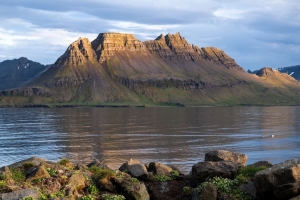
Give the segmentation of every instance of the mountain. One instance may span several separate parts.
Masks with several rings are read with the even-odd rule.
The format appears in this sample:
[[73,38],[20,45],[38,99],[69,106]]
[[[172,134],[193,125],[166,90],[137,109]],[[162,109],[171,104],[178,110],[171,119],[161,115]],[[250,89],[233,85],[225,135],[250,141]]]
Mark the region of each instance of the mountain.
[[26,59],[28,58],[20,57],[22,58],[10,60],[6,60],[0,63],[0,90],[15,88],[24,86],[25,85],[46,70],[49,67],[33,61]]
[[[100,33],[96,39],[91,42],[85,38],[80,38],[69,46],[64,54],[45,72],[22,88],[0,92],[0,104],[73,104],[96,105],[224,105],[273,105],[290,104],[294,105],[300,103],[300,84],[289,77],[279,75],[273,80],[270,76],[260,75],[252,75],[248,73],[223,51],[214,47],[201,48],[190,44],[178,33],[158,36],[155,40],[141,42],[133,34],[111,33]],[[281,81],[285,85],[280,85]]]
[[293,77],[299,81],[300,81],[300,65],[296,65],[298,66],[294,66],[279,68],[278,70],[283,73],[286,73]]

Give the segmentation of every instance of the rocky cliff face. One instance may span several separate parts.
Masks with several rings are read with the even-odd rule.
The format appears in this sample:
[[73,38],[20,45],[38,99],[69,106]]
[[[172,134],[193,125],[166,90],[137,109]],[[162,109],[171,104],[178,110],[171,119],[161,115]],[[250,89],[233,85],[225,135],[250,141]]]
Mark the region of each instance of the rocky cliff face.
[[191,60],[195,62],[197,60],[202,59],[216,63],[221,65],[229,69],[236,69],[243,70],[238,64],[223,51],[213,47],[201,48],[194,45],[190,45],[185,39],[185,38],[180,35],[180,32],[175,34],[168,34],[165,36],[161,35],[157,38],[155,40],[149,41],[144,42],[147,48],[150,52],[159,56],[162,58],[167,59],[174,60],[178,59]]
[[223,51],[217,48],[213,47],[200,48],[196,46],[193,46],[193,48],[203,59],[208,60],[215,63],[220,64],[227,68],[228,69],[236,69],[243,70],[235,61],[235,60],[230,57]]
[[[4,91],[0,93],[0,103],[13,101],[8,97],[19,96],[28,97],[36,103],[42,100],[38,97],[49,98],[47,102],[62,103],[74,102],[83,103],[106,103],[151,104],[170,103],[192,105],[206,105],[263,104],[268,97],[276,105],[279,101],[290,102],[286,99],[293,98],[292,104],[297,102],[300,86],[296,81],[277,79],[272,82],[268,81],[272,71],[262,71],[260,77],[248,74],[231,58],[223,51],[213,47],[202,48],[189,44],[179,33],[173,34],[161,35],[154,40],[141,42],[131,34],[111,33],[102,33],[92,42],[85,38],[80,38],[69,46],[65,53],[57,60],[53,66],[23,89]],[[285,85],[274,92],[269,88],[274,88],[281,84]],[[289,91],[292,84],[294,90]]]
[[98,61],[101,63],[108,59],[112,57],[118,52],[126,51],[131,52],[139,52],[144,55],[145,55],[149,54],[144,44],[137,39],[136,37],[131,34],[113,33],[102,33],[98,35],[98,36],[92,43],[92,47],[95,52],[97,56]]
[[53,67],[57,67],[67,65],[79,66],[84,65],[89,61],[94,62],[92,61],[96,60],[96,55],[92,48],[91,43],[87,38],[79,38],[79,39],[71,44],[66,51],[63,56],[62,56],[55,62],[55,66]]

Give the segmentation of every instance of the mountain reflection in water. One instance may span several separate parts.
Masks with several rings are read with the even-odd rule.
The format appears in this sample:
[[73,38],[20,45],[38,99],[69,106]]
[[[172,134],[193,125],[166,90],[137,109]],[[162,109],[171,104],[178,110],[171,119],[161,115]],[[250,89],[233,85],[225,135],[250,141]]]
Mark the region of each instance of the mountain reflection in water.
[[[155,161],[178,166],[183,172],[188,173],[192,165],[204,159],[204,155],[207,151],[217,149],[224,149],[247,154],[249,158],[248,164],[261,160],[268,160],[274,164],[289,159],[296,158],[300,149],[300,107],[201,107],[181,108],[173,107],[167,108],[159,108],[33,108],[19,109],[6,108],[0,109],[0,167],[33,156],[37,156],[56,161],[64,157],[68,158],[75,162],[81,162],[86,163],[94,159],[104,160],[112,168],[117,168],[124,162],[131,158],[138,158],[144,163],[151,161]],[[274,134],[274,138],[268,137]]]

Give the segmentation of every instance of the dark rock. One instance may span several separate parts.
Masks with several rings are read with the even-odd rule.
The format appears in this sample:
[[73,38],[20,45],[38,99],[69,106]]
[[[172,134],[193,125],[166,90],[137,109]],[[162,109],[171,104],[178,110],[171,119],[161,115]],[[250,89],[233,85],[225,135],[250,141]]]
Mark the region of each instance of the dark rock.
[[51,177],[44,167],[45,166],[37,166],[39,167],[35,167],[32,172],[28,175],[27,180],[28,181],[29,181],[40,178],[49,178]]
[[88,169],[88,167],[86,165],[82,164],[78,164],[75,166],[75,170],[80,170],[84,171]]
[[42,190],[47,192],[48,193],[56,193],[60,191],[61,185],[59,181],[55,178],[51,178],[53,177],[46,179],[45,178],[42,182],[41,190],[42,188]]
[[124,179],[119,179],[118,183],[118,187],[121,188],[122,192],[125,194],[126,198],[126,199],[139,200],[150,200],[150,197],[146,187],[144,183],[142,182],[135,182],[131,181],[131,179],[126,178]]
[[133,159],[131,157],[131,159],[122,165],[119,169],[121,171],[126,171],[134,177],[139,178],[148,178],[148,173],[146,168],[139,160]]
[[202,191],[202,195],[201,195],[203,200],[217,200],[217,189],[212,183],[208,183],[207,186],[206,184]]
[[7,167],[11,168],[18,167],[23,167],[21,166],[25,163],[31,163],[35,166],[39,166],[42,162],[48,161],[46,159],[42,158],[40,158],[35,156],[33,157],[32,157],[28,159],[23,160],[12,164]]
[[300,159],[292,159],[294,160],[289,160],[282,163],[277,164],[267,169],[257,172],[254,177],[254,183],[257,193],[258,198],[263,199],[283,200],[291,198],[299,195],[300,187]]
[[215,162],[211,162],[205,161],[207,162],[200,162],[194,165],[193,165],[191,174],[197,178],[204,181],[209,178],[212,178],[217,176],[225,178],[233,179],[236,175],[238,171],[242,166],[240,164],[232,162],[225,161]]
[[94,166],[98,167],[102,169],[109,169],[109,168],[104,162],[99,160],[96,160],[92,162],[87,165],[87,167],[91,167]]
[[40,197],[40,193],[37,191],[33,189],[21,189],[23,190],[19,190],[9,193],[0,194],[0,196],[2,199],[3,200],[17,200],[21,199],[25,197],[32,197],[36,199],[39,199]]
[[73,196],[78,197],[81,195],[79,195],[85,187],[86,186],[85,181],[86,180],[84,176],[81,174],[73,174],[70,178],[68,183],[64,190],[66,195],[69,196]]
[[216,151],[212,151],[205,154],[205,161],[211,161],[215,162],[222,161],[229,161],[237,163],[239,163],[243,166],[245,166],[248,159],[247,155],[243,154],[239,154],[231,152],[232,151],[222,150],[214,150]]
[[145,165],[149,173],[150,172],[154,172],[155,175],[169,175],[173,170],[172,168],[160,163],[156,162],[151,162],[146,165]]
[[264,166],[268,168],[273,166],[273,164],[268,161],[260,161],[256,162],[252,164],[251,164],[247,166],[255,167],[260,168],[258,167],[263,167]]
[[240,186],[239,188],[243,191],[251,196],[255,199],[256,199],[256,189],[253,182],[247,182],[249,183],[245,184],[240,185]]

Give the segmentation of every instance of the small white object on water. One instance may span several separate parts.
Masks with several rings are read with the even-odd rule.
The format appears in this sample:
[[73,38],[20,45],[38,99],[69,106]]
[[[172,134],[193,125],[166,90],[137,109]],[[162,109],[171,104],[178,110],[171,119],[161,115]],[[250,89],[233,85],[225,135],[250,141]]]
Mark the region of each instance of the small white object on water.
[[[263,134],[262,135],[263,138],[267,137],[269,137]],[[272,135],[270,136],[268,136],[274,138],[276,136]]]

